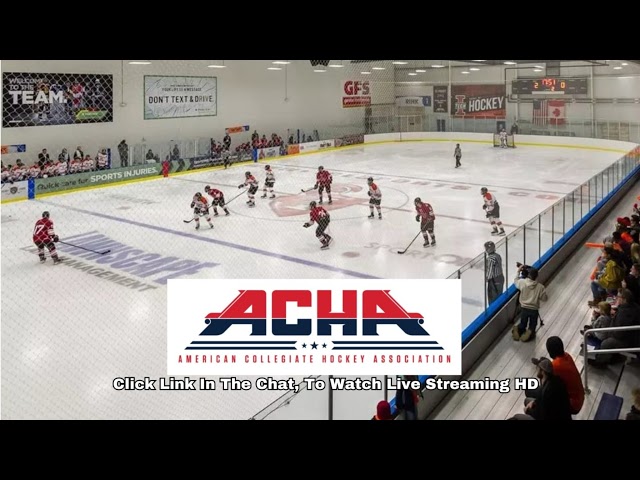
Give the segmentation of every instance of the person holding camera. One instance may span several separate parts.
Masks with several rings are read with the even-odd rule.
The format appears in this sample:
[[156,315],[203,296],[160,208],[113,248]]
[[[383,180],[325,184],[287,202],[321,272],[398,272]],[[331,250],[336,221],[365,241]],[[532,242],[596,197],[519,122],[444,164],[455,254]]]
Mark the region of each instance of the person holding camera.
[[519,324],[515,324],[512,329],[512,336],[515,341],[527,342],[535,338],[535,333],[539,314],[540,302],[547,301],[548,297],[544,286],[537,282],[538,274],[538,269],[521,264],[517,264],[518,268],[517,274],[514,283],[520,293],[519,300],[521,311]]

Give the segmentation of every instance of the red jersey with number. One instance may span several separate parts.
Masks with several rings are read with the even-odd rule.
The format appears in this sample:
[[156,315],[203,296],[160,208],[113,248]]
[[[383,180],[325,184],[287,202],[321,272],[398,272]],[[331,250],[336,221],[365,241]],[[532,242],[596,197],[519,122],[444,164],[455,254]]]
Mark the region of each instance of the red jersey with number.
[[316,180],[318,184],[325,187],[329,186],[332,182],[332,175],[327,170],[323,170],[318,172],[316,176]]
[[423,202],[416,206],[416,211],[421,217],[423,221],[435,221],[435,216],[433,210],[430,204]]
[[311,222],[320,222],[327,219],[328,215],[328,213],[323,207],[317,206],[310,211],[310,216]]
[[36,222],[33,233],[33,241],[36,243],[41,242],[48,243],[53,241],[53,236],[55,235],[54,230],[53,222],[48,218],[41,218]]

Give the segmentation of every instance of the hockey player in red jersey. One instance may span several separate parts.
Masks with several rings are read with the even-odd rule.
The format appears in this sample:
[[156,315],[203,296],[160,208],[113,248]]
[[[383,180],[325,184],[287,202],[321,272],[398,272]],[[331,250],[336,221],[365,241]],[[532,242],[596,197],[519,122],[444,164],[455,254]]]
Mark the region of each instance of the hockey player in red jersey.
[[44,211],[41,218],[36,222],[33,232],[33,241],[38,249],[38,255],[42,263],[46,261],[45,252],[45,247],[48,249],[55,265],[61,262],[56,251],[55,242],[59,242],[59,237],[55,234],[53,222],[50,219],[50,215],[48,211]]
[[200,229],[200,217],[204,215],[206,219],[210,226],[210,228],[215,228],[211,221],[211,218],[209,212],[209,207],[207,199],[198,191],[194,196],[190,207],[194,209],[194,219],[196,223],[196,229]]
[[315,184],[314,189],[318,189],[319,197],[319,204],[323,204],[323,192],[325,188],[328,196],[328,204],[332,204],[331,190],[332,176],[329,171],[325,170],[323,166],[319,166]]
[[252,174],[248,170],[245,174],[245,182],[239,185],[238,188],[248,187],[248,196],[249,200],[246,202],[249,207],[255,207],[255,194],[259,188],[258,182]]
[[270,198],[275,198],[274,188],[275,180],[275,176],[270,166],[271,165],[265,165],[265,171],[266,175],[262,198],[267,198],[267,190],[270,194]]
[[322,244],[321,249],[327,249],[332,241],[332,237],[325,233],[324,233],[330,222],[330,214],[322,207],[317,205],[315,201],[311,201],[310,204],[310,220],[302,225],[306,228],[310,227],[316,223],[318,224],[316,231],[316,236]]
[[374,205],[377,210],[379,220],[382,219],[381,208],[381,200],[382,196],[381,191],[377,185],[374,182],[372,177],[368,177],[367,182],[369,187],[368,194],[370,198],[369,202],[370,214],[368,218],[374,218]]
[[[434,225],[435,215],[431,205],[422,201],[419,197],[414,200],[415,207],[417,214],[415,220],[421,222],[421,231],[425,241],[423,247],[436,246],[436,241],[434,233]],[[429,243],[429,235],[431,238],[431,243]]]
[[500,219],[500,207],[494,195],[490,193],[486,187],[481,187],[481,194],[484,201],[483,208],[486,212],[486,216],[489,220],[492,227],[492,235],[498,235],[502,236],[506,235],[503,225]]
[[226,206],[223,192],[217,189],[213,189],[208,185],[206,185],[204,191],[212,197],[212,201],[211,206],[213,208],[214,216],[218,216],[217,206],[221,207],[224,211],[226,216],[231,215]]

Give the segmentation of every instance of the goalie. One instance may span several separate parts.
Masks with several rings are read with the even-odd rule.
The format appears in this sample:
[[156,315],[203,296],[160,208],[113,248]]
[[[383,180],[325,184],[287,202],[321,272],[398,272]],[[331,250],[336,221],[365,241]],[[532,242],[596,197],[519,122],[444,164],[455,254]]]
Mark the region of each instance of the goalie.
[[507,142],[507,133],[505,128],[502,128],[499,134],[500,142],[500,148],[506,148],[508,147]]

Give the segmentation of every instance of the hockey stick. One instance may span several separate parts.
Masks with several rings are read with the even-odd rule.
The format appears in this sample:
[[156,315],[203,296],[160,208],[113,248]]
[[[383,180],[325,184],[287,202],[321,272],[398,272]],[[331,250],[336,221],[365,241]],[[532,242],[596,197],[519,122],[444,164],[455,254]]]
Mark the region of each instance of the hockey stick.
[[401,251],[397,251],[398,254],[403,254],[407,252],[410,247],[415,241],[422,233],[420,230],[418,233],[411,242],[405,249]]
[[247,192],[247,188],[240,193],[232,198],[232,199],[227,202],[225,202],[225,206],[232,202],[233,200],[237,199],[237,198]]
[[308,192],[317,189],[314,187],[307,189],[301,189],[301,193],[306,193]]
[[111,252],[111,250],[106,250],[102,252],[100,252],[83,247],[68,243],[63,241],[60,241],[58,242],[73,247],[81,249],[98,254],[103,255]]

